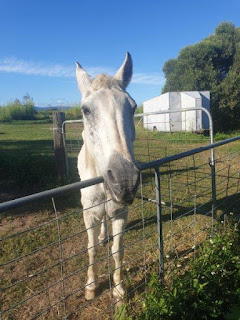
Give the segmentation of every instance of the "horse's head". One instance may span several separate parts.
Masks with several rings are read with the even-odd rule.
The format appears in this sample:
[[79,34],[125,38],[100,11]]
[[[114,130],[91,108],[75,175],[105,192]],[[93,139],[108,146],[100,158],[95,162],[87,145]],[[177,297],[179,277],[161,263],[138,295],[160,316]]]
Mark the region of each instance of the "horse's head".
[[77,62],[76,74],[78,85],[82,95],[82,108],[84,123],[84,132],[83,137],[87,150],[91,164],[96,166],[99,172],[104,178],[106,187],[110,192],[114,201],[122,203],[132,203],[139,184],[139,172],[133,152],[133,142],[135,138],[134,117],[134,112],[136,108],[136,103],[125,90],[131,79],[132,73],[132,60],[131,56],[128,52],[122,65],[114,77],[103,75],[99,75],[93,80],[88,74]]

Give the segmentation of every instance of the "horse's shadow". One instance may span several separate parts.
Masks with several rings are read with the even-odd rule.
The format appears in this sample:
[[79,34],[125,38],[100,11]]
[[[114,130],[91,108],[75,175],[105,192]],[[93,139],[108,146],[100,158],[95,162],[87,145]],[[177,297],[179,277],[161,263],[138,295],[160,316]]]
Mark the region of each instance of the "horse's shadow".
[[[183,217],[193,216],[195,214],[199,214],[203,216],[211,215],[212,205],[212,201],[208,201],[202,205],[200,210],[197,206],[195,211],[193,206],[173,205],[175,211],[173,214],[173,220],[179,219]],[[237,206],[238,202],[240,206],[240,193],[236,193],[234,194],[217,199],[215,203],[215,209],[219,210],[223,212],[219,217],[215,217],[215,219],[220,219],[223,214],[227,214],[238,209],[234,208],[233,209],[233,205]],[[126,232],[135,231],[139,230],[143,228],[143,218],[139,218],[128,222],[126,228]],[[157,214],[153,214],[148,217],[144,217],[144,226],[146,227],[157,223]],[[171,220],[171,214],[162,214],[161,219],[163,223]],[[164,204],[169,207],[172,205],[169,203]],[[236,210],[235,214],[240,214]]]
[[[164,166],[161,166],[160,175],[161,176],[173,174],[179,174],[191,171],[195,171],[199,169],[198,167],[192,167],[176,169],[168,169],[170,168],[166,165],[162,165]],[[154,169],[152,168],[148,169],[150,170],[143,171],[141,172],[142,178],[145,181],[143,182],[148,182],[150,178],[151,179],[154,179]],[[141,166],[141,163],[140,164]]]

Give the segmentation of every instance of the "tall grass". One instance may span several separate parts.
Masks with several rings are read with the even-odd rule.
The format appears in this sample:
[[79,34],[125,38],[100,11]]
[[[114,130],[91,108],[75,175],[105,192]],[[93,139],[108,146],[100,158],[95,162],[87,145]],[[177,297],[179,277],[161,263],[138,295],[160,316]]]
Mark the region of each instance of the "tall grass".
[[19,101],[15,101],[15,102],[7,104],[6,106],[0,107],[0,121],[22,120],[31,120],[35,119],[35,114],[34,105],[29,103],[25,104],[23,104]]

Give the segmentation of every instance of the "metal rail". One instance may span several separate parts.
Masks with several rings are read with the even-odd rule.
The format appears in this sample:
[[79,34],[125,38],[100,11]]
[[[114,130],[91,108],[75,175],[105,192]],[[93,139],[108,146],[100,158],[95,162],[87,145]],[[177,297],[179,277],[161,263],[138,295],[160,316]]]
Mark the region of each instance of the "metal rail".
[[183,158],[189,156],[205,151],[210,150],[223,145],[236,141],[240,140],[240,136],[238,136],[231,138],[227,139],[205,146],[193,149],[183,152],[177,154],[152,161],[142,164],[140,170],[144,170],[152,168],[158,167],[169,162]]
[[24,205],[33,201],[40,200],[47,198],[53,197],[57,195],[63,194],[63,193],[75,190],[78,190],[94,185],[104,182],[104,180],[102,176],[70,184],[60,187],[33,194],[28,196],[23,197],[12,200],[6,202],[0,203],[0,212],[2,212],[8,210],[12,208],[17,207]]

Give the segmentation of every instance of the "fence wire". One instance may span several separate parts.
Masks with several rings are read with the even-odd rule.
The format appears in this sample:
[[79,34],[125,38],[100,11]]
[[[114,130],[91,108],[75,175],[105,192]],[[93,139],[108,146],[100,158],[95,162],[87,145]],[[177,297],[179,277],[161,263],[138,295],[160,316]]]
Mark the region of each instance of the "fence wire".
[[[65,195],[49,197],[38,211],[39,202],[27,204],[20,211],[18,207],[2,215],[0,228],[1,234],[0,240],[1,252],[0,258],[1,300],[1,319],[114,319],[116,301],[112,299],[112,291],[115,286],[112,280],[115,269],[111,249],[113,238],[111,230],[111,218],[107,217],[108,236],[105,242],[96,244],[98,252],[95,262],[99,276],[99,284],[96,297],[90,301],[84,299],[84,290],[86,286],[88,264],[88,247],[87,230],[83,221],[83,211],[79,204],[79,191],[73,191]],[[124,300],[128,307],[129,314],[135,315],[142,307],[143,298],[141,294],[147,290],[149,279],[153,271],[158,271],[160,262],[160,270],[166,279],[171,276],[171,271],[175,268],[184,268],[189,258],[197,254],[197,249],[202,242],[212,234],[214,225],[218,219],[223,222],[227,213],[239,214],[240,193],[240,140],[219,147],[215,150],[216,198],[214,211],[212,205],[212,173],[210,163],[210,150],[204,151],[171,161],[167,161],[155,172],[155,167],[141,171],[141,183],[134,203],[128,209],[128,221],[124,236],[123,282],[126,292]],[[157,138],[145,139],[146,147],[140,141],[139,148],[151,161],[163,155],[169,155],[173,153],[167,146],[161,147],[162,142]],[[202,146],[203,142],[193,143],[188,141],[186,146],[183,141],[181,151],[193,146]],[[172,142],[171,135],[169,144],[176,144],[178,151],[179,142]],[[106,201],[95,205],[108,205]],[[101,222],[93,227],[99,227]]]
[[[110,231],[107,242],[108,250],[98,244],[99,253],[96,262],[99,272],[101,289],[94,301],[86,302],[83,294],[86,283],[86,277],[88,265],[87,230],[84,225],[82,215],[83,211],[77,207],[73,209],[66,209],[61,199],[55,196],[52,200],[52,210],[49,203],[48,209],[37,213],[26,205],[26,214],[17,215],[17,209],[13,210],[4,221],[5,227],[0,240],[2,249],[1,262],[1,298],[2,308],[1,313],[2,319],[37,319],[72,318],[92,319],[93,315],[100,319],[112,318],[115,311],[114,303],[111,299],[111,292],[114,287],[112,280],[112,275],[115,269],[110,248],[113,240]],[[144,201],[140,199],[135,205],[130,208],[129,213],[133,218],[128,223],[125,236],[125,258],[123,265],[125,271],[124,284],[129,288],[127,297],[132,296],[136,289],[145,286],[146,282],[140,270],[145,270],[146,262],[146,254],[152,246],[143,244],[154,232],[146,232],[142,225],[145,218],[145,224],[149,222],[154,216],[144,218]],[[109,217],[106,222],[111,222]]]

